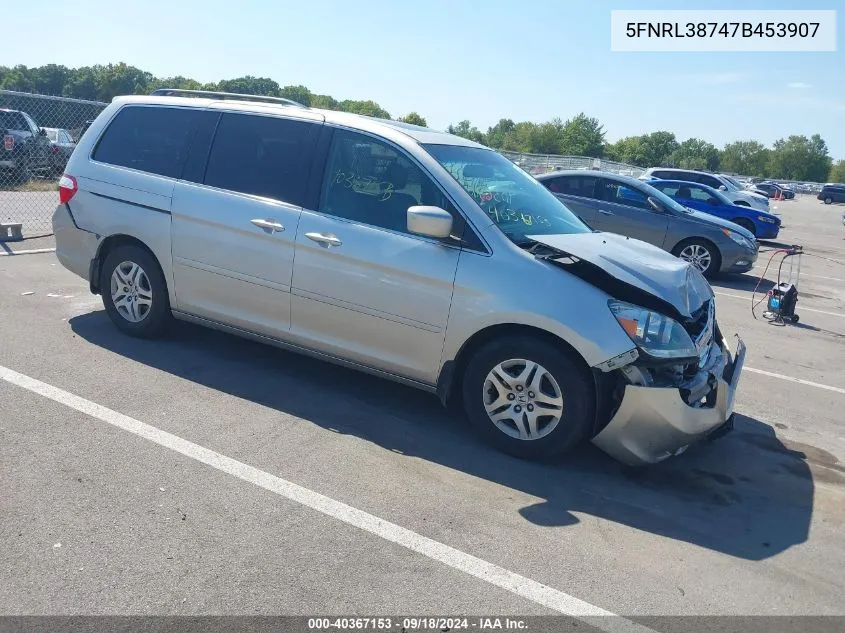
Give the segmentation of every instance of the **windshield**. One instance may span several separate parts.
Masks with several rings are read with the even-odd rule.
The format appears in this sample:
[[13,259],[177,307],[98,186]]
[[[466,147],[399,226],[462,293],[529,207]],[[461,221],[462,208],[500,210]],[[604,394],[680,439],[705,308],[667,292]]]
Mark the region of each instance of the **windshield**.
[[590,229],[585,225],[560,201],[539,182],[497,152],[480,148],[446,145],[424,145],[425,149],[442,165],[493,221],[508,238],[517,243],[526,242],[526,235],[539,235],[589,233]]
[[740,191],[744,188],[735,180],[727,176],[720,176],[721,180],[725,183],[727,188],[734,191]]

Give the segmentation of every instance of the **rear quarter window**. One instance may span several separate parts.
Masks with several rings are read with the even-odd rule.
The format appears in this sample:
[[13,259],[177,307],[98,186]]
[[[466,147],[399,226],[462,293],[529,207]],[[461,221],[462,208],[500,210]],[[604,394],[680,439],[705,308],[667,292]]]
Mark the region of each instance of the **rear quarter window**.
[[92,158],[96,161],[174,178],[180,177],[188,152],[194,129],[202,111],[188,108],[137,106],[128,106],[121,109],[105,130],[94,151]]
[[220,121],[211,149],[205,173],[204,184],[232,191],[264,197],[302,206],[304,201],[314,144],[320,132],[320,125],[309,122],[275,117],[244,114],[225,113]]
[[558,193],[589,198],[593,198],[595,189],[596,177],[562,176],[557,178],[543,181],[547,188],[554,193]]

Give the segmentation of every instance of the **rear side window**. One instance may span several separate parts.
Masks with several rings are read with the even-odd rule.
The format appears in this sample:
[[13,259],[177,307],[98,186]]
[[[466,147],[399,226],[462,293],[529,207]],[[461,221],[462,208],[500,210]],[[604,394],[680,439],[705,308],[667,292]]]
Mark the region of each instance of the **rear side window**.
[[626,186],[618,182],[605,179],[601,179],[598,184],[596,195],[597,199],[643,209],[649,209],[647,201],[646,195],[640,191]]
[[666,194],[671,197],[678,195],[679,186],[674,184],[665,184],[657,182],[655,183],[649,183],[650,185]]
[[121,109],[104,133],[93,154],[93,160],[174,178],[179,178],[186,159],[195,123],[202,111],[183,108],[129,106]]
[[700,183],[711,187],[715,189],[725,186],[723,182],[716,178],[715,177],[701,174],[695,179]]
[[594,194],[596,179],[595,177],[564,176],[546,182],[547,187],[553,192],[588,198],[593,198]]
[[29,131],[28,125],[21,113],[12,111],[0,111],[0,129],[4,129],[18,131]]
[[222,116],[212,146],[205,174],[204,183],[210,186],[273,199],[300,206],[304,204],[305,195],[313,145],[317,140],[320,128],[318,124],[274,117],[227,113]]
[[662,179],[672,179],[677,175],[672,172],[658,170],[651,173],[651,177]]

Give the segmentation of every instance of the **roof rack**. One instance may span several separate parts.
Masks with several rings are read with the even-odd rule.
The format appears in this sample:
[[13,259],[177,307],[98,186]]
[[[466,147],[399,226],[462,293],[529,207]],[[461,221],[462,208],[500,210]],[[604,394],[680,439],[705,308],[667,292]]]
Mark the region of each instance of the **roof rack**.
[[277,97],[212,91],[179,89],[171,88],[161,88],[153,91],[150,96],[176,96],[189,97],[208,98],[224,100],[228,99],[231,100],[248,101],[288,105],[303,108],[307,107],[293,100]]

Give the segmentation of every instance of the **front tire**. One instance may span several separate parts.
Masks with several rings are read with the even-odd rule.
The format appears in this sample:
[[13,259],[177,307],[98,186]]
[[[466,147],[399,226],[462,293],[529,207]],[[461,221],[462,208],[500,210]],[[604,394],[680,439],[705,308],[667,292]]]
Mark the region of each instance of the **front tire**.
[[721,264],[721,256],[717,248],[711,243],[705,240],[698,238],[692,238],[681,242],[673,249],[672,254],[690,263],[698,269],[705,277],[710,278],[714,276],[719,272]]
[[110,252],[103,263],[100,278],[100,290],[105,309],[113,324],[119,329],[130,336],[142,338],[153,338],[161,335],[169,323],[171,316],[168,293],[164,276],[156,259],[145,250],[135,245],[122,245]]
[[595,396],[589,374],[566,352],[544,340],[529,336],[517,336],[495,340],[482,347],[469,361],[463,378],[462,399],[466,415],[470,423],[483,438],[501,451],[524,459],[545,460],[560,456],[574,447],[588,434],[595,417]]
[[824,204],[828,205],[832,203],[832,198],[829,196],[824,199]]

